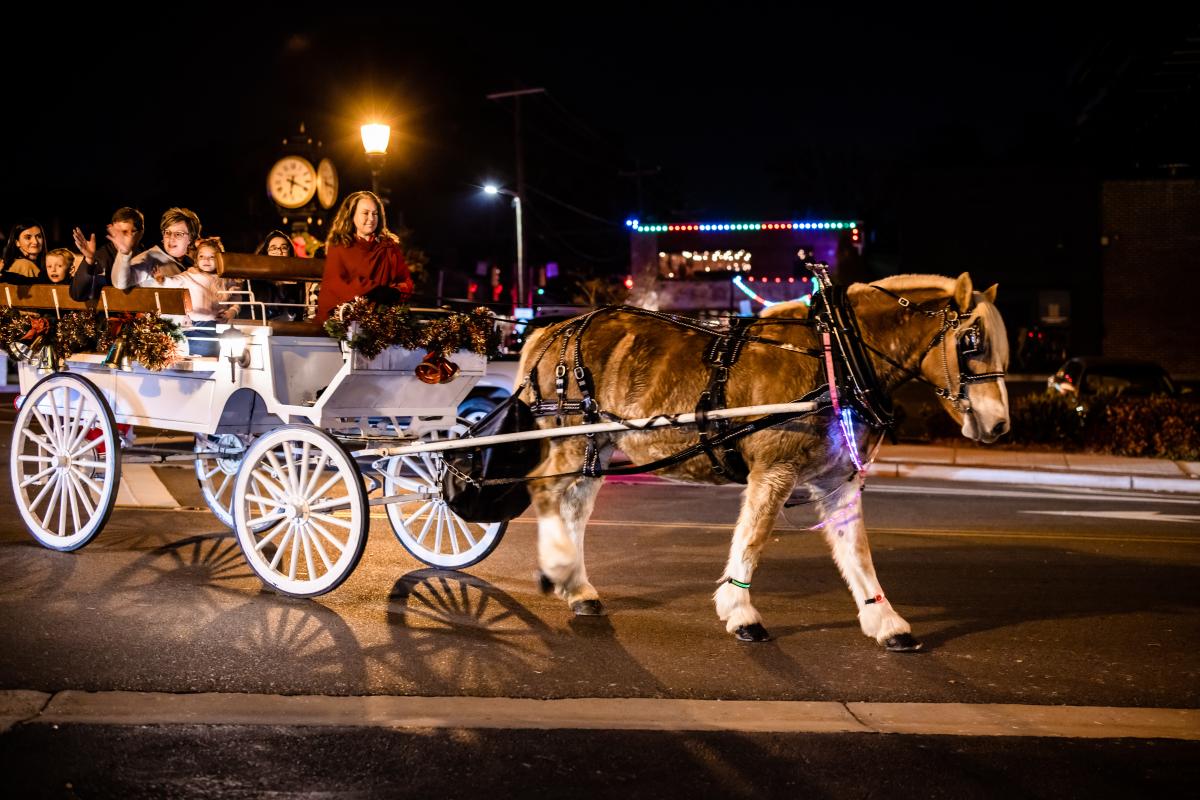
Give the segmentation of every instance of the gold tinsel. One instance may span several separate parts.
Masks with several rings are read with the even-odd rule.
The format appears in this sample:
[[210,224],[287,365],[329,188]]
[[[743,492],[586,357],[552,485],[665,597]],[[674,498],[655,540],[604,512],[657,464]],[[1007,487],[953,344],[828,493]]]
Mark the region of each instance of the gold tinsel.
[[[493,317],[488,309],[480,306],[469,314],[455,313],[424,318],[414,315],[407,306],[377,304],[362,297],[341,306],[325,324],[326,333],[334,338],[347,342],[351,348],[367,358],[373,358],[389,346],[398,346],[412,350],[424,348],[432,355],[442,357],[451,352],[465,349],[480,354],[487,354],[490,348]],[[350,325],[357,322],[357,334],[350,337]]]

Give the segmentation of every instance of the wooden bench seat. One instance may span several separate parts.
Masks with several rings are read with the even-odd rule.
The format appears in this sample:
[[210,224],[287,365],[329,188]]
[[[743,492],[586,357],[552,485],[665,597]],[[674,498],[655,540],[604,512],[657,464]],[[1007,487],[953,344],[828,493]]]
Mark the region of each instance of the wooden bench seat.
[[68,288],[64,285],[35,284],[28,285],[0,284],[0,306],[32,310],[91,311],[95,312],[107,310],[112,313],[157,311],[165,315],[184,315],[190,310],[190,296],[187,289],[162,287],[136,288],[124,291],[109,286],[102,290],[102,299],[77,301],[70,298]]

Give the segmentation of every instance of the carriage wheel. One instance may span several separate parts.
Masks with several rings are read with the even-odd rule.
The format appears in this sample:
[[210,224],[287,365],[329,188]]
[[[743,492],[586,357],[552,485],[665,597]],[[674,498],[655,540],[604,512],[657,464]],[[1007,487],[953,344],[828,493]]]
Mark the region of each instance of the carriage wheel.
[[353,458],[337,440],[322,430],[304,425],[290,425],[275,429],[255,440],[244,453],[233,489],[234,526],[240,546],[251,568],[264,582],[281,593],[298,597],[310,597],[323,594],[339,586],[350,574],[362,556],[369,525],[369,511],[363,483]]
[[394,456],[388,460],[385,473],[384,494],[389,497],[402,496],[404,500],[385,506],[392,529],[402,545],[412,556],[431,566],[453,569],[468,567],[486,558],[500,542],[507,527],[507,522],[470,522],[460,518],[449,506],[442,495],[442,476],[445,470],[445,463],[441,453],[420,453],[414,455]]
[[82,376],[60,372],[41,379],[27,395],[15,420],[10,459],[10,470],[17,508],[27,528],[42,545],[53,550],[70,551],[83,547],[104,527],[114,506],[120,482],[120,444],[112,411],[98,389]]
[[235,477],[246,449],[247,437],[230,434],[217,435],[197,434],[195,438],[195,454],[194,465],[197,479],[205,501],[209,508],[221,523],[230,528],[234,528],[234,521],[231,507]]

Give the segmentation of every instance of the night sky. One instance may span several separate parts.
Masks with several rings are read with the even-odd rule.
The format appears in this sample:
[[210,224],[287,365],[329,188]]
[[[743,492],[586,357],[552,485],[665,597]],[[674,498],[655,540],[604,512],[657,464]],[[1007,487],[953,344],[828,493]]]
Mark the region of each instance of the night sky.
[[153,24],[121,35],[106,17],[44,27],[45,38],[8,35],[7,68],[30,79],[11,89],[0,178],[0,221],[5,229],[22,216],[40,218],[60,245],[74,224],[99,232],[113,209],[129,203],[146,211],[150,230],[167,205],[187,205],[200,213],[206,234],[222,234],[230,250],[248,250],[278,221],[265,195],[265,173],[302,120],[324,144],[341,171],[342,193],[370,186],[357,126],[372,116],[393,124],[393,142],[384,177],[393,210],[440,267],[469,271],[479,258],[512,259],[512,211],[476,188],[487,179],[513,185],[512,101],[488,101],[486,93],[543,86],[548,94],[524,100],[528,238],[532,261],[555,259],[574,269],[619,270],[628,258],[622,223],[627,216],[661,220],[859,217],[886,230],[894,199],[888,181],[911,164],[984,164],[1042,157],[1067,140],[1079,109],[1067,86],[1079,60],[1113,37],[1118,25],[1056,12],[930,14],[777,10],[773,5],[699,3],[647,14],[632,6],[599,6],[589,15],[492,14],[398,15],[331,13],[331,7],[225,19],[155,15]]

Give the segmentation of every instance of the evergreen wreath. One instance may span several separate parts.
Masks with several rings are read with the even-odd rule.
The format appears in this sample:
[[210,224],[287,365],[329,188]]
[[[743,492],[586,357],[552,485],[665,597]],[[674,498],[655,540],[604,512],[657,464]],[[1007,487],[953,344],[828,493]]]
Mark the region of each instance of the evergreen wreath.
[[492,341],[493,316],[487,308],[479,307],[470,312],[426,317],[414,315],[407,306],[382,304],[361,297],[339,306],[324,326],[328,336],[347,343],[351,349],[371,360],[388,347],[397,346],[411,350],[424,349],[432,356],[440,359],[457,350],[466,350],[483,355],[488,355]]

